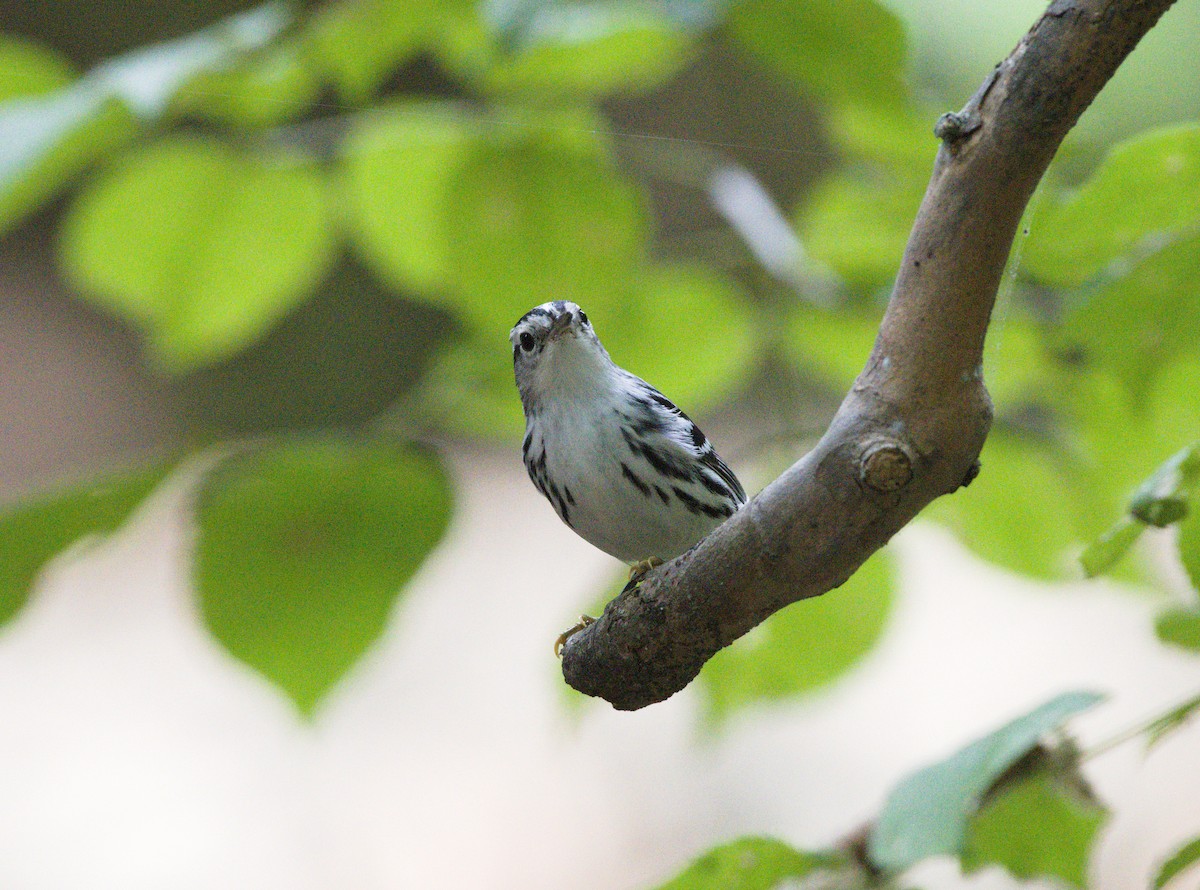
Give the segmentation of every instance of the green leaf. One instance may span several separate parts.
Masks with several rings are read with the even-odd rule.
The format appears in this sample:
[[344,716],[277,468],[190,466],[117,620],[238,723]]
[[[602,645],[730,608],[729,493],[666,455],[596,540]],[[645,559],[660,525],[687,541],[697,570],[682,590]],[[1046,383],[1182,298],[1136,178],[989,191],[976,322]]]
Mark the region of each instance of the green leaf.
[[111,533],[122,525],[134,509],[164,478],[170,467],[163,465],[109,476],[51,494],[37,497],[5,509],[0,515],[0,623],[8,621],[25,605],[39,571],[49,559],[75,541],[87,535]]
[[1062,286],[1077,286],[1101,272],[1109,262],[1136,250],[1148,240],[1161,239],[1200,222],[1200,126],[1191,124],[1145,133],[1116,146],[1083,187],[1057,206],[1043,205],[1033,222],[1023,253],[1023,269],[1047,283]]
[[422,417],[428,426],[457,434],[488,439],[508,440],[519,439],[525,424],[522,407],[515,385],[507,343],[482,343],[478,337],[470,337],[466,342],[455,344],[439,355],[421,383],[415,405],[410,407],[409,414]]
[[451,494],[438,460],[404,445],[331,438],[297,439],[230,458],[210,479],[198,503],[199,537],[195,562],[195,577],[205,624],[228,651],[281,687],[305,714],[311,714],[319,700],[378,637],[400,592],[440,540],[451,512]]
[[940,143],[933,132],[935,122],[928,113],[909,103],[881,108],[863,104],[848,104],[829,109],[828,125],[837,144],[848,154],[855,158],[876,163],[926,182]]
[[1077,503],[1071,477],[1064,473],[1051,457],[1052,452],[1044,446],[998,428],[989,437],[981,456],[982,471],[969,487],[933,504],[927,514],[950,527],[965,545],[984,558],[1012,570],[1049,580],[1064,577],[1067,565],[1062,552],[1079,539],[1076,524]]
[[762,61],[819,96],[837,101],[850,100],[877,107],[900,102],[906,94],[904,83],[906,52],[904,29],[899,17],[874,0],[747,0],[734,6],[728,19],[733,36]]
[[782,841],[767,837],[744,837],[712,849],[694,861],[681,873],[656,890],[770,890],[781,887],[789,879],[800,879],[827,868],[837,867],[839,861],[828,854],[816,854],[797,850]]
[[319,96],[320,83],[295,42],[275,46],[242,62],[218,69],[201,71],[181,85],[170,98],[170,110],[174,116],[189,116],[218,121],[239,127],[262,128],[278,125],[299,118]]
[[1200,837],[1196,837],[1182,846],[1163,862],[1155,878],[1153,886],[1154,890],[1161,890],[1177,876],[1200,861]]
[[134,117],[125,104],[94,89],[91,84],[81,81],[74,86],[38,97],[9,101],[0,107],[0,232],[6,231],[63,187],[95,160],[132,139],[137,129]]
[[1188,504],[1194,489],[1200,481],[1200,442],[1196,442],[1178,452],[1165,462],[1137,489],[1130,502],[1130,514],[1144,523],[1157,527],[1163,527],[1178,522],[1188,514]]
[[663,7],[623,2],[611,2],[523,4],[520,8],[529,12],[504,36],[514,49],[485,70],[484,87],[494,91],[528,91],[538,96],[539,100],[563,94],[594,99],[621,90],[628,92],[649,90],[663,85],[686,61],[691,41]]
[[1165,243],[1132,266],[1086,294],[1082,300],[1065,318],[1060,336],[1066,350],[1079,352],[1088,360],[1114,372],[1137,398],[1144,398],[1159,370],[1181,351],[1195,353],[1200,337],[1200,268],[1200,235]]
[[1072,692],[1063,694],[964,748],[946,760],[913,773],[893,789],[886,802],[869,840],[869,855],[874,864],[884,870],[901,871],[930,856],[959,853],[963,850],[967,821],[998,777],[1032,749],[1041,737],[1059,727],[1070,717],[1098,703],[1103,696],[1089,692]]
[[806,248],[815,257],[832,268],[854,288],[867,292],[885,285],[893,279],[899,266],[912,223],[922,198],[927,178],[927,171],[911,175],[897,169],[866,167],[838,173],[823,180],[800,208],[797,225]]
[[864,368],[872,349],[882,316],[882,307],[847,307],[838,311],[825,310],[806,303],[796,303],[792,308],[785,330],[784,349],[797,365],[826,379],[840,392],[846,391]]
[[259,47],[274,37],[289,20],[283,4],[270,4],[236,15],[185,38],[140,49],[105,62],[71,85],[51,93],[0,105],[0,233],[51,196],[97,159],[132,139],[140,123],[160,116],[177,87],[199,72],[224,66],[240,53]]
[[756,702],[777,700],[814,691],[845,674],[874,648],[882,634],[894,600],[894,571],[889,554],[881,551],[870,558],[841,588],[794,604],[773,617],[746,638],[719,652],[704,667],[700,679],[712,716],[719,720]]
[[1120,560],[1140,537],[1145,528],[1144,524],[1129,517],[1123,517],[1100,537],[1087,546],[1079,558],[1086,577],[1093,578],[1104,573]]
[[969,873],[990,865],[1000,865],[1017,878],[1025,880],[1046,877],[1056,878],[1068,885],[1080,888],[1085,886],[1089,853],[1098,832],[1108,817],[1106,808],[1045,773],[1035,775],[1004,789],[972,818],[961,859],[964,872]]
[[268,2],[256,8],[233,15],[195,33],[175,40],[137,49],[97,66],[84,78],[106,94],[118,96],[139,116],[148,120],[160,116],[179,87],[200,72],[223,69],[241,54],[266,46],[290,23],[291,15],[286,4],[279,2]]
[[239,153],[214,142],[177,138],[154,144],[132,154],[83,192],[64,222],[62,252],[63,269],[86,297],[145,329],[154,358],[168,371],[181,372],[220,360],[244,348],[311,292],[332,261],[333,241],[327,217],[323,182],[312,161],[291,155],[253,156]]
[[43,94],[66,86],[75,78],[70,62],[62,55],[47,47],[9,35],[0,34],[0,104],[18,97],[29,97]]
[[304,31],[303,44],[317,69],[333,84],[343,102],[352,105],[362,105],[380,86],[386,77],[417,53],[441,28],[449,2],[433,0],[344,0],[321,6]]
[[1179,647],[1200,653],[1200,610],[1193,607],[1178,607],[1166,610],[1157,617],[1155,624],[1155,631],[1160,640]]
[[399,290],[433,293],[447,284],[450,250],[446,233],[447,185],[462,161],[478,129],[461,110],[451,105],[410,102],[387,107],[355,124],[341,153],[341,183],[347,221],[356,247],[383,279]]
[[[1192,509],[1185,520],[1180,523],[1178,546],[1181,561],[1191,582],[1193,589],[1200,593],[1200,510]],[[1197,502],[1199,499],[1193,498],[1193,506],[1200,506]]]
[[521,139],[515,142],[481,145],[470,152],[452,178],[446,200],[449,282],[454,290],[445,297],[446,306],[462,313],[470,325],[491,342],[501,342],[517,319],[532,306],[553,299],[570,299],[597,315],[627,299],[630,275],[640,270],[646,238],[646,215],[641,194],[596,154],[540,139]]
[[1153,722],[1146,729],[1146,741],[1148,749],[1156,745],[1170,733],[1186,724],[1200,709],[1200,695],[1196,695],[1181,704]]

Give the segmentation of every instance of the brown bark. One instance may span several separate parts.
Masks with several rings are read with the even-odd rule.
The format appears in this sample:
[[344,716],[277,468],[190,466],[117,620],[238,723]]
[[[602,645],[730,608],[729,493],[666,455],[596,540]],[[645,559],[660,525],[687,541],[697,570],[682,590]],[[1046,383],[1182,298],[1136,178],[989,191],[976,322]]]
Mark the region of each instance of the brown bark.
[[954,491],[974,477],[993,413],[981,374],[983,342],[1003,270],[1023,210],[1066,133],[1125,58],[1174,0],[1055,0],[1010,55],[999,64],[961,113],[942,116],[934,130],[942,141],[871,357],[817,446],[694,549],[658,569],[610,603],[598,621],[568,639],[561,668],[569,685],[629,711],[662,700],[686,686],[713,654],[786,605],[836,588],[934,498]]

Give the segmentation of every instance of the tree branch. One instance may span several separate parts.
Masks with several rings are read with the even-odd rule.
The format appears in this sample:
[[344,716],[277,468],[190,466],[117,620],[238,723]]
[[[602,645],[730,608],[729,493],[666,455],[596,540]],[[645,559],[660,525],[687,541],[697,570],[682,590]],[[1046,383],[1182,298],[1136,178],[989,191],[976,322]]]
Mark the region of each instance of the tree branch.
[[1003,269],[1023,210],[1065,135],[1136,44],[1174,0],[1056,0],[959,113],[943,115],[934,131],[942,141],[875,344],[866,366],[817,446],[690,552],[664,565],[611,602],[598,621],[568,639],[561,664],[566,681],[581,692],[607,699],[616,709],[631,710],[665,699],[688,684],[713,654],[786,605],[836,588],[930,502],[974,479],[993,411],[980,371],[984,339]]

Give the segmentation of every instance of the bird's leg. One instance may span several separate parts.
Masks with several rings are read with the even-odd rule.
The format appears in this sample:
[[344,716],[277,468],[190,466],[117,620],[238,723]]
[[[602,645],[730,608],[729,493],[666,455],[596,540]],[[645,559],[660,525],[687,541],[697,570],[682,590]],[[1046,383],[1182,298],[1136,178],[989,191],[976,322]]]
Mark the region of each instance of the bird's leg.
[[562,649],[569,638],[596,621],[596,619],[587,615],[581,615],[577,624],[561,634],[556,640],[554,646],[554,652],[557,657],[561,657]]
[[625,588],[636,587],[641,581],[645,575],[649,573],[652,569],[663,564],[664,561],[658,557],[651,557],[634,563],[630,568],[629,577],[629,581]]

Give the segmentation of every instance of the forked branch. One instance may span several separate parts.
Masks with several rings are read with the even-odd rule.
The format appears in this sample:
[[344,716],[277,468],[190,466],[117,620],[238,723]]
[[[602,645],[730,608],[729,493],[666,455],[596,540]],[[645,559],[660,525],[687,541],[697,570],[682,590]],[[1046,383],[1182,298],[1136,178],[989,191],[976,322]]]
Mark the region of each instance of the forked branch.
[[984,340],[1003,269],[1024,208],[1065,135],[1128,54],[1174,0],[1055,0],[1005,61],[1001,62],[962,111],[940,119],[935,131],[942,141],[873,350],[864,368],[818,445],[693,550],[663,566],[609,604],[600,620],[570,638],[563,652],[563,677],[575,688],[629,711],[663,700],[688,684],[711,656],[785,605],[835,589],[931,501],[966,484],[974,477],[993,411],[980,373]]

